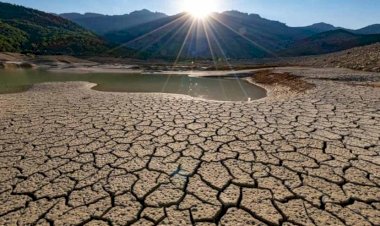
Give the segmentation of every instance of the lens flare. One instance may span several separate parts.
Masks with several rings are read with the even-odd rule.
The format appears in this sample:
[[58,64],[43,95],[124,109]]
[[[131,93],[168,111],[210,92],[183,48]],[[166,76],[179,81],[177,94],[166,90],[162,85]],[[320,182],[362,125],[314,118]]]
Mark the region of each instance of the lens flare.
[[190,14],[194,17],[198,19],[204,19],[208,17],[211,13],[217,11],[218,9],[218,1],[216,0],[183,0],[182,10]]

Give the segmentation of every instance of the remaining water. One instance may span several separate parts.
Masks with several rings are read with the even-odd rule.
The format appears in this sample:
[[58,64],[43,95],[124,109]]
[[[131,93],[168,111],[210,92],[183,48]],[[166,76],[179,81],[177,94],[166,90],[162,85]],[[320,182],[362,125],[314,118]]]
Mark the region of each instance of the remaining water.
[[0,70],[0,93],[20,92],[29,89],[33,84],[47,82],[82,81],[86,81],[98,84],[94,89],[99,91],[122,92],[128,92],[165,93],[184,94],[189,96],[211,100],[228,101],[245,101],[259,99],[266,96],[266,91],[262,88],[251,84],[241,79],[221,78],[203,78],[189,77],[185,75],[169,75],[147,74],[121,74],[93,73],[85,74],[63,73],[50,72],[38,70]]

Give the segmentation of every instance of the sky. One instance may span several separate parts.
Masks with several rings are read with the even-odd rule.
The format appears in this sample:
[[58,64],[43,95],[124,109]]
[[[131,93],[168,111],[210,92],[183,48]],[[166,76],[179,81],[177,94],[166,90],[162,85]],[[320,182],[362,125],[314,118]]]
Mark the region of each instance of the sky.
[[[283,22],[290,26],[305,26],[320,22],[324,22],[347,28],[356,29],[372,24],[380,23],[380,0],[214,0],[219,2],[214,11],[238,10],[242,12],[260,14],[262,17]],[[173,15],[183,11],[181,7],[181,0],[0,0],[0,1],[13,3],[53,13],[80,12],[78,13],[92,12],[113,15],[125,14],[135,10],[146,9],[165,13],[169,15]]]

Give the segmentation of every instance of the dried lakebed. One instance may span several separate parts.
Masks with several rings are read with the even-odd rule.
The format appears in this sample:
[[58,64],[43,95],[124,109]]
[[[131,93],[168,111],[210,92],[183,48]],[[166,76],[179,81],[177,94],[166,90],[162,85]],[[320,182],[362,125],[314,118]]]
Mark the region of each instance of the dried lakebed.
[[154,74],[123,74],[101,73],[87,73],[83,74],[50,72],[41,70],[0,70],[0,93],[18,92],[28,90],[34,84],[46,82],[84,81],[98,84],[92,88],[99,91],[141,93],[167,93],[187,95],[192,97],[209,100],[224,101],[245,101],[258,99],[266,97],[266,90],[255,85],[251,84],[244,80],[236,78],[221,78],[223,77],[213,78],[191,77],[186,75]]
[[52,83],[38,84],[26,92],[0,95],[0,225],[232,225],[380,225],[380,89],[369,84],[380,80],[379,74],[332,69],[276,69],[277,73],[286,71],[303,76],[303,80],[316,86],[303,92],[293,92],[281,87],[269,87],[270,97],[250,102],[210,102],[179,95],[98,92],[90,89],[91,84],[84,82]]

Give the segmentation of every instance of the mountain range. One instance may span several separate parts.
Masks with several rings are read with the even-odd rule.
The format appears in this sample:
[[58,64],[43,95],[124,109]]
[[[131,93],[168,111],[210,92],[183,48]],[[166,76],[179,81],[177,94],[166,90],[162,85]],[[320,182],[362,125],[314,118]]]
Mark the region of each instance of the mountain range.
[[212,58],[216,59],[241,58],[253,58],[308,55],[328,53],[373,43],[380,42],[380,25],[376,24],[357,30],[351,30],[324,23],[319,23],[303,27],[292,27],[280,22],[266,19],[256,14],[251,14],[233,11],[212,14],[206,21],[197,20],[187,13],[182,13],[172,16],[146,10],[135,11],[129,14],[112,16],[92,13],[81,14],[75,13],[70,13],[55,15],[24,7],[0,2],[0,51],[5,51],[44,54],[97,55],[111,52],[113,56],[130,57],[175,58]]
[[[110,16],[90,13],[82,14],[62,14],[60,15],[79,24],[93,31],[108,41],[120,45],[127,46],[134,49],[146,52],[151,57],[189,57],[242,58],[263,57],[308,55],[328,53],[358,46],[379,42],[380,37],[373,34],[380,34],[380,24],[371,25],[357,30],[351,30],[324,23],[318,23],[303,27],[292,27],[280,22],[266,19],[256,14],[251,14],[234,11],[228,11],[221,13],[214,13],[207,21],[200,23],[199,21],[193,24],[194,19],[189,15],[183,13],[172,16],[146,10],[142,10],[119,16]],[[186,38],[188,33],[192,35]]]
[[112,16],[93,13],[87,13],[83,14],[75,13],[70,13],[60,14],[60,16],[64,18],[72,21],[98,34],[103,34],[114,31],[126,29],[135,26],[153,21],[167,16],[162,13],[155,13],[144,9],[145,10],[135,11],[129,14]]
[[[65,13],[58,15],[64,18],[72,21],[98,34],[104,34],[109,32],[118,31],[129,28],[139,25],[147,23],[159,19],[171,16],[158,12],[152,12],[146,9],[141,9],[143,10],[134,11],[129,14],[119,15],[106,15],[95,13],[87,13],[83,14],[77,13]],[[363,28],[355,30],[342,28],[343,27],[336,27],[330,24],[325,23],[321,22],[322,23],[316,23],[312,25],[304,27],[299,27],[313,32],[318,33],[334,30],[343,29],[353,33],[362,34],[380,34],[380,24],[376,24],[367,26]],[[226,11],[225,14],[233,14],[239,17],[253,16],[251,15],[260,16],[256,14],[252,14],[242,13],[238,11]],[[276,22],[275,20],[270,22]],[[262,18],[260,19],[266,20]]]

